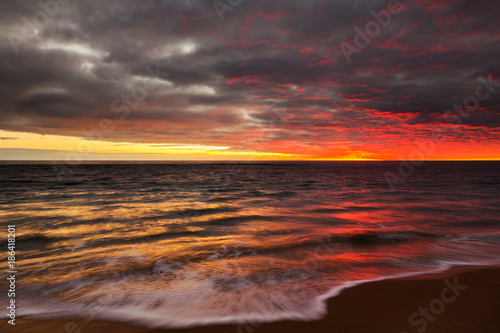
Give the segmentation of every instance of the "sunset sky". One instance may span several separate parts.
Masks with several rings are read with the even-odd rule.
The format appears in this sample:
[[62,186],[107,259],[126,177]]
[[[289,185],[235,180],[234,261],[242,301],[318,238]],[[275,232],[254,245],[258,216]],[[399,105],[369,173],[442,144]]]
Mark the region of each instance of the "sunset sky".
[[[336,0],[330,1],[272,0],[100,1],[0,1],[0,160],[234,160],[369,159],[380,160],[419,159],[500,159],[500,2],[464,0],[422,1],[392,1],[393,14],[387,1],[369,0]],[[392,17],[381,15],[378,24],[373,16],[383,11]],[[463,103],[469,104],[468,109],[454,108]]]

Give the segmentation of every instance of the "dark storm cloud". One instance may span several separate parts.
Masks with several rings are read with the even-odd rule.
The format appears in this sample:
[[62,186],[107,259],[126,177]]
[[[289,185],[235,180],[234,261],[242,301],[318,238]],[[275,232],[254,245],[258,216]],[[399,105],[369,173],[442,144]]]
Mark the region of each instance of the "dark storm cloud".
[[[244,1],[232,10],[224,12],[222,22],[211,1],[68,1],[60,5],[54,0],[45,0],[42,7],[38,1],[0,2],[0,26],[3,37],[0,46],[0,94],[1,100],[0,129],[53,134],[78,135],[103,118],[120,118],[111,105],[116,100],[130,111],[107,139],[147,142],[167,141],[192,142],[201,137],[208,144],[234,141],[232,137],[259,126],[267,126],[276,116],[280,122],[288,121],[277,130],[276,139],[291,140],[312,136],[311,140],[337,139],[343,129],[359,134],[350,139],[345,131],[343,140],[354,141],[368,138],[371,132],[375,141],[385,134],[379,130],[384,125],[387,135],[395,136],[401,126],[441,124],[443,113],[475,92],[478,77],[492,74],[495,81],[499,79],[500,36],[497,16],[500,9],[499,1],[401,1],[404,7],[400,13],[391,16],[391,22],[358,53],[352,53],[352,63],[347,62],[340,48],[341,41],[353,44],[355,26],[363,30],[372,17],[370,11],[380,12],[386,8],[388,2],[378,0],[360,1]],[[463,122],[466,127],[499,128],[500,86],[496,85],[496,92],[480,103],[480,110]],[[139,99],[130,99],[137,87],[155,86]],[[159,68],[169,76],[153,75],[146,68]],[[44,11],[48,18],[38,23],[33,17]],[[287,108],[286,115],[276,115],[275,108]],[[128,94],[129,104],[123,100]]]

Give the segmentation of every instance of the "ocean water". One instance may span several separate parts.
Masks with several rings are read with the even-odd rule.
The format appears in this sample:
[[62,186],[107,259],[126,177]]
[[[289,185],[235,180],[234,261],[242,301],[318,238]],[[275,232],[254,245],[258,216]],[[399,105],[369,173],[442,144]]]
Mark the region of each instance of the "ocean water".
[[[54,317],[76,316],[129,321],[148,326],[179,327],[225,322],[272,321],[283,319],[310,320],[321,318],[326,312],[324,300],[348,286],[367,281],[443,270],[454,265],[484,265],[500,263],[500,162],[425,162],[391,192],[383,172],[397,172],[398,162],[303,162],[221,163],[92,163],[68,167],[46,163],[5,163],[0,165],[0,227],[7,231],[7,225],[16,225],[17,294],[18,315],[40,315]],[[7,241],[3,239],[0,261],[7,264]],[[0,272],[0,287],[6,287],[6,269]]]

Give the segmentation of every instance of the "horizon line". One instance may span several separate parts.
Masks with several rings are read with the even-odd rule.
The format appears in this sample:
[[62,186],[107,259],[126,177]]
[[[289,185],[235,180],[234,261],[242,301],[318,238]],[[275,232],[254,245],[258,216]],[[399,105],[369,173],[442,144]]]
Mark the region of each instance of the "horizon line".
[[262,162],[406,162],[404,161],[421,163],[428,162],[500,162],[500,158],[491,158],[487,159],[440,159],[418,160],[396,160],[362,159],[317,159],[277,160],[173,160],[100,160],[84,160],[76,162],[69,162],[65,160],[45,160],[41,159],[31,160],[0,160],[0,163],[25,162],[57,162],[60,164],[76,165],[81,164],[101,162],[154,162],[158,163],[167,162],[190,162],[194,163],[217,162],[223,163],[226,162],[251,163]]

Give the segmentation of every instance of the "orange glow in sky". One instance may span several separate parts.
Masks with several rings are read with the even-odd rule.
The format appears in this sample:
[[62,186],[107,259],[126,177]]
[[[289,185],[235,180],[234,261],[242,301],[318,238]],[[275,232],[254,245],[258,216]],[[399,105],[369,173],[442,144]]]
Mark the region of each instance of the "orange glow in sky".
[[266,146],[265,142],[260,146],[253,145],[253,149],[244,149],[240,147],[179,144],[156,144],[94,140],[78,137],[4,131],[0,131],[0,137],[4,138],[0,143],[0,148],[3,153],[0,160],[58,160],[62,161],[123,160],[249,160],[398,160],[499,160],[498,149],[494,144],[490,146],[478,143],[467,145],[461,145],[459,150],[456,143],[450,142],[434,142],[430,139],[423,145],[403,145],[397,150],[378,150],[367,145],[356,149],[337,147],[333,144],[307,150],[299,145],[280,145],[278,150],[274,145]]

